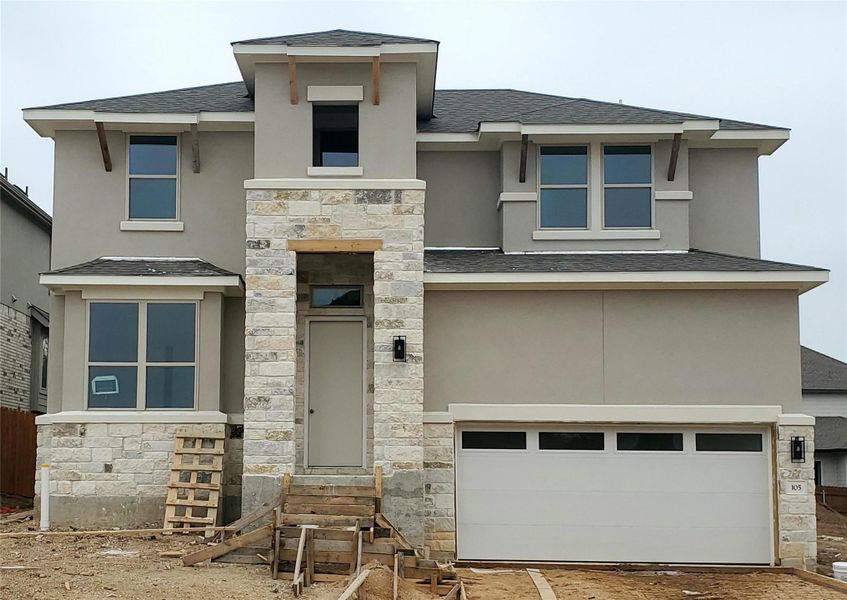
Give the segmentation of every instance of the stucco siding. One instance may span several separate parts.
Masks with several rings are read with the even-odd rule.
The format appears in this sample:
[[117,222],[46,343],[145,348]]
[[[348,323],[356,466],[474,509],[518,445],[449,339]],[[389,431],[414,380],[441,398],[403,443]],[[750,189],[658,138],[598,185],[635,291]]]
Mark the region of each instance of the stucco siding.
[[416,134],[415,97],[416,90],[415,65],[411,63],[381,64],[380,105],[372,105],[371,66],[367,64],[297,64],[298,104],[290,104],[287,66],[273,63],[256,64],[255,177],[263,178],[307,177],[307,168],[312,165],[312,104],[308,100],[308,86],[362,85],[364,100],[359,104],[359,162],[365,178],[413,178],[415,174],[415,138]]
[[[38,283],[38,273],[48,270],[50,266],[50,233],[34,223],[21,212],[4,201],[0,205],[0,302],[24,313],[28,312],[28,305],[32,304],[45,311],[49,309],[48,290]],[[13,301],[12,296],[18,299]]]
[[759,195],[758,190],[758,150],[744,148],[726,149],[693,149],[689,151],[690,188],[694,195],[691,204],[691,247],[699,249],[753,257],[760,257]]
[[243,181],[253,176],[253,134],[248,132],[200,132],[199,137],[201,173],[192,172],[191,135],[180,135],[180,217],[184,224],[184,232],[154,232],[120,231],[120,224],[126,217],[127,195],[127,137],[125,133],[109,131],[107,135],[113,166],[112,172],[105,172],[96,135],[93,131],[60,132],[56,134],[54,224],[52,268],[60,268],[104,256],[159,256],[198,257],[235,272],[244,273],[245,215]]
[[419,152],[417,156],[417,177],[427,182],[425,245],[429,247],[500,247],[500,237],[497,205],[500,192],[500,154],[496,152]]
[[801,410],[797,300],[793,291],[426,291],[424,334],[427,363],[425,370],[425,411],[443,411],[451,403],[699,404],[781,404],[787,413]]

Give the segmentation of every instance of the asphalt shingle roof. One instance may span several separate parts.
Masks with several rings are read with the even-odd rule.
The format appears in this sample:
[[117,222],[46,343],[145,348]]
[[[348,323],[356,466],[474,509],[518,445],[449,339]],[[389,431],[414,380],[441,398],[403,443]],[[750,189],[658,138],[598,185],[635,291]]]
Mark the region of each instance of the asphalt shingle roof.
[[621,253],[525,254],[506,254],[499,250],[443,250],[434,249],[424,251],[424,271],[436,273],[500,273],[523,272],[650,272],[673,271],[756,272],[795,271],[822,271],[820,268],[694,250],[677,253]]
[[[449,133],[476,132],[481,122],[520,122],[526,124],[672,124],[692,119],[715,119],[707,116],[645,108],[578,98],[572,98],[508,89],[490,90],[436,90],[434,98],[434,115],[432,119],[418,122],[418,130],[422,132]],[[250,112],[254,111],[254,100],[249,97],[244,81],[141,94],[36,107],[42,109],[89,110],[104,112],[144,113]],[[771,126],[719,118],[721,129],[771,129]]]
[[257,44],[303,46],[373,46],[385,44],[439,43],[435,40],[412,37],[338,29],[326,31],[252,39],[233,42],[233,44]]
[[841,417],[817,417],[815,421],[815,450],[847,450],[847,418]]
[[148,276],[177,277],[194,276],[198,277],[219,276],[236,276],[237,274],[200,259],[196,258],[152,258],[102,257],[90,261],[54,270],[43,274],[48,275],[115,276]]
[[418,122],[418,130],[428,132],[476,132],[480,122],[519,122],[523,124],[672,124],[694,119],[719,120],[721,129],[772,129],[772,126],[671,111],[660,110],[580,98],[573,98],[509,89],[490,89],[486,90],[437,90],[434,101],[433,116],[431,120]]
[[831,393],[847,393],[847,364],[836,359],[806,347],[801,347],[802,387],[804,392]]

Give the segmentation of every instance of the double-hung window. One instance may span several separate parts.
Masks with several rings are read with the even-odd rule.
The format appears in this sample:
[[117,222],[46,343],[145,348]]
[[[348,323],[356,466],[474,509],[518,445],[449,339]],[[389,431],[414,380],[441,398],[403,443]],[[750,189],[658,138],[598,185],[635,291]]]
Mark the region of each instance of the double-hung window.
[[178,138],[174,135],[130,135],[129,139],[128,182],[128,219],[133,220],[176,220],[178,216],[178,175],[179,171],[178,150]]
[[192,302],[146,302],[93,302],[89,304],[88,326],[87,387],[88,409],[190,409],[195,407],[195,395],[197,304]]
[[569,146],[559,147],[545,146],[540,149],[540,198],[539,225],[543,228],[579,228],[584,229],[588,227],[589,177],[588,146]]
[[313,167],[354,167],[359,165],[359,105],[336,105],[314,104],[313,109]]
[[651,147],[647,145],[624,146],[620,145],[608,145],[603,147],[603,179],[604,183],[603,214],[603,228],[652,228],[652,166]]

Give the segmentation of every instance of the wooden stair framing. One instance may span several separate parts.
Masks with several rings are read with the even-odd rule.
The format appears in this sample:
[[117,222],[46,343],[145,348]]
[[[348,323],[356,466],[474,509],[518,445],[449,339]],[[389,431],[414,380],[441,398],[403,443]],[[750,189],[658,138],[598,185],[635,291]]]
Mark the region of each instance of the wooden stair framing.
[[[183,532],[200,527],[212,527],[217,524],[218,510],[221,495],[224,445],[224,433],[211,433],[186,429],[179,429],[176,434],[174,451],[165,509],[165,516],[163,528],[168,532],[175,531]],[[207,529],[204,534],[210,538],[215,533]]]

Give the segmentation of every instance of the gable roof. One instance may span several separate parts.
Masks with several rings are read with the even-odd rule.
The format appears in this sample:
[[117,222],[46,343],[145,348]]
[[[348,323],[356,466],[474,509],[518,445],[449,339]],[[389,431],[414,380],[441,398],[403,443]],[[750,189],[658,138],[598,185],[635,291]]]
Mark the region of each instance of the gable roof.
[[384,44],[397,44],[440,43],[435,40],[404,36],[346,30],[342,29],[335,29],[326,31],[251,39],[234,42],[231,44],[309,46],[376,46]]
[[480,122],[519,122],[523,124],[674,124],[689,120],[719,120],[721,129],[782,129],[773,126],[693,114],[647,108],[580,98],[567,97],[510,89],[436,90],[432,120],[418,122],[418,131],[433,132],[474,132],[478,130]]
[[815,450],[847,450],[847,418],[841,417],[816,417],[815,422]]
[[847,394],[847,364],[804,346],[801,349],[802,386],[803,392],[820,393],[842,393]]
[[16,185],[11,183],[4,174],[0,174],[0,194],[3,202],[7,202],[18,210],[34,223],[49,233],[52,233],[52,217],[29,198],[26,192]]

